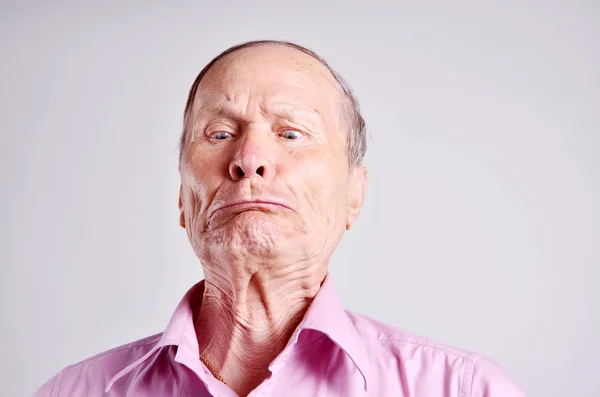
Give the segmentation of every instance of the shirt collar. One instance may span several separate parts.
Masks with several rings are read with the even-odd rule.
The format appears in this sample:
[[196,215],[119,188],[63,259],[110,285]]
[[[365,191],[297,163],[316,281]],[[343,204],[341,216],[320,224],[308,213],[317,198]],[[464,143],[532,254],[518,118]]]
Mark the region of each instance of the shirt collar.
[[367,390],[367,380],[369,377],[369,363],[366,348],[360,337],[357,330],[344,308],[337,294],[330,274],[328,273],[319,291],[310,306],[305,316],[298,327],[292,338],[296,342],[300,332],[304,329],[316,330],[325,334],[345,352],[357,368],[363,377],[365,390]]
[[193,320],[193,311],[197,304],[201,302],[204,290],[204,280],[201,280],[188,290],[177,306],[158,342],[144,355],[127,366],[115,375],[107,384],[104,392],[107,393],[115,382],[132,371],[163,347],[168,346],[178,346],[177,356],[183,351],[196,358],[199,354],[199,350]]
[[[302,330],[308,329],[318,331],[326,335],[344,351],[357,368],[363,377],[365,390],[367,389],[368,369],[368,357],[366,349],[360,338],[357,330],[344,309],[335,290],[331,276],[328,274],[322,284],[320,289],[293,335],[288,344],[295,344]],[[178,346],[178,351],[183,350],[190,356],[197,357],[199,353],[197,338],[195,331],[193,317],[193,310],[201,301],[204,290],[204,279],[189,289],[179,303],[168,324],[155,346],[143,356],[131,363],[113,377],[107,384],[105,390],[106,394],[115,382],[136,368],[163,347],[173,345]]]

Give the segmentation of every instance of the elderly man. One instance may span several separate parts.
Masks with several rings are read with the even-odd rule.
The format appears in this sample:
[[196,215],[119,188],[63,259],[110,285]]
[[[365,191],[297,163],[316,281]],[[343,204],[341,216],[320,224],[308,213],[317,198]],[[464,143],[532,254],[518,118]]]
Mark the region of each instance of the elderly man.
[[365,125],[351,90],[319,56],[305,48],[286,42],[260,41],[234,46],[210,61],[193,83],[185,110],[180,159],[181,188],[179,197],[180,221],[204,270],[205,279],[191,288],[180,303],[163,333],[124,345],[65,368],[36,392],[38,397],[93,396],[303,396],[506,397],[525,396],[498,365],[478,355],[430,341],[343,309],[328,273],[329,260],[344,232],[355,223],[364,200],[367,172],[361,163],[366,148]]

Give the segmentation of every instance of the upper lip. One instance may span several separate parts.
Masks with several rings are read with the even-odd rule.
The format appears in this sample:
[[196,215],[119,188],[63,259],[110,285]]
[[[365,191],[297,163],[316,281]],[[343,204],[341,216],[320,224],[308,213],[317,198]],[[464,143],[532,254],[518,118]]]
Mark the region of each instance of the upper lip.
[[219,211],[233,206],[245,204],[258,204],[277,205],[288,209],[293,210],[290,206],[280,201],[269,199],[261,199],[259,200],[243,200],[227,202],[214,208],[211,212],[209,216],[210,217]]

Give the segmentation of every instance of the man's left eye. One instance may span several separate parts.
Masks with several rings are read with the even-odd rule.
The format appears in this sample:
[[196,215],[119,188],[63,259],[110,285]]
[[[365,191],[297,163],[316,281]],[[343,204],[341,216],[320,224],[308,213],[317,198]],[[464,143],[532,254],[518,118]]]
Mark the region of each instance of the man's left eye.
[[293,140],[302,137],[302,135],[299,131],[293,130],[285,130],[282,134],[283,137],[287,139]]

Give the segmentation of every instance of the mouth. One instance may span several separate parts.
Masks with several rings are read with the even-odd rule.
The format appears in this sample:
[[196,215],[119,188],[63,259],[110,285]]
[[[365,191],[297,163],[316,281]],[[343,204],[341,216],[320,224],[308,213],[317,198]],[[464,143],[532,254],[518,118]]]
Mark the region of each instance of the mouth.
[[275,211],[288,210],[292,211],[292,208],[282,203],[277,202],[273,201],[241,201],[224,205],[217,208],[211,213],[209,217],[212,217],[222,212],[236,211],[239,212],[255,210],[264,211]]

